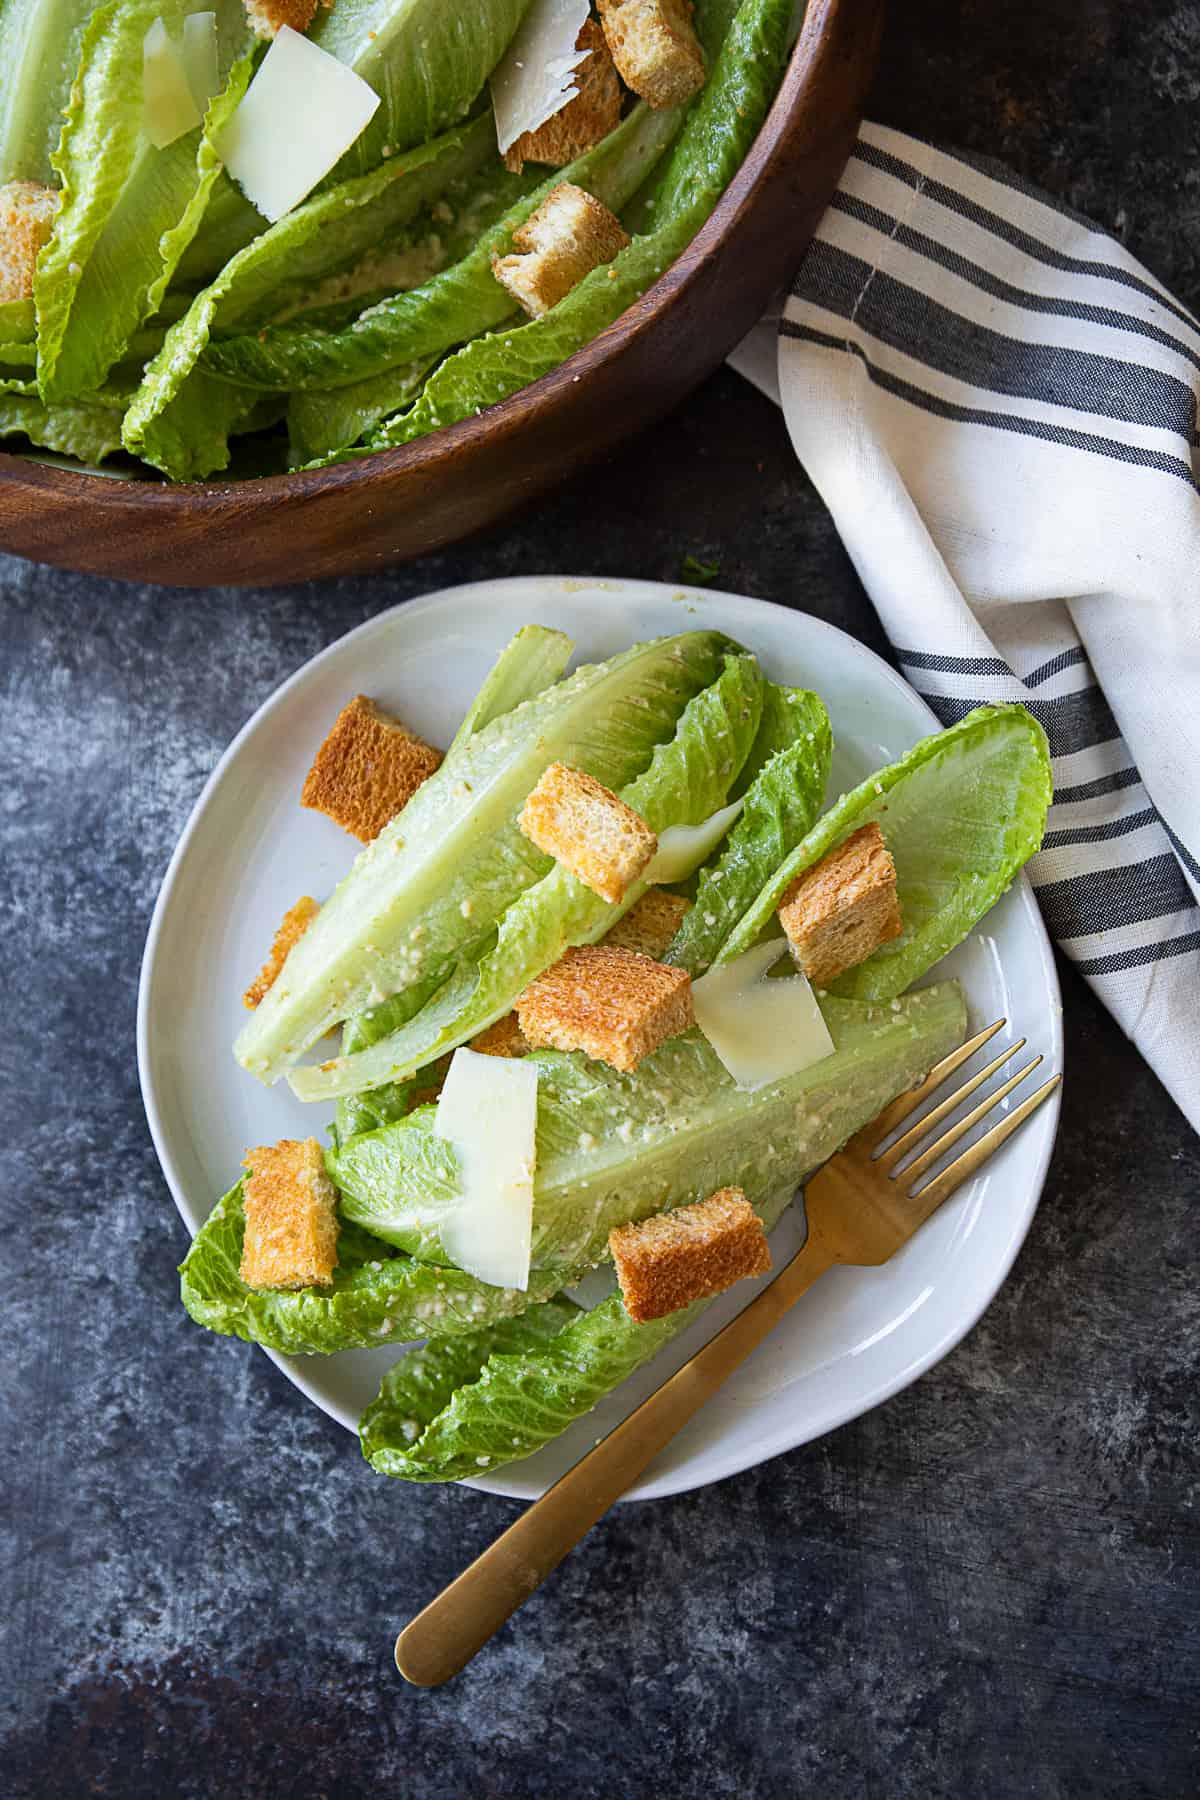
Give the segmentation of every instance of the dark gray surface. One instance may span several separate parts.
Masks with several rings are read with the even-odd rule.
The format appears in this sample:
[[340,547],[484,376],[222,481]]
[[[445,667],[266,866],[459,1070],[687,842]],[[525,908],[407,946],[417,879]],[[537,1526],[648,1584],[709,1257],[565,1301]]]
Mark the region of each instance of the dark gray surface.
[[[463,1679],[436,1694],[408,1691],[389,1666],[390,1633],[514,1515],[511,1504],[459,1489],[409,1489],[371,1475],[350,1439],[299,1396],[256,1350],[199,1332],[177,1307],[175,1267],[186,1243],[150,1149],[137,1091],[132,1038],[138,963],[153,896],[188,808],[228,738],[279,680],[344,630],[397,599],[457,580],[568,569],[675,579],[685,550],[721,562],[721,585],[808,608],[881,646],[874,619],[770,406],[726,373],[602,473],[498,534],[390,576],[286,592],[189,596],[74,579],[0,558],[3,1065],[0,1080],[6,1269],[0,1355],[7,1406],[3,1795],[787,1795],[843,1797],[1188,1796],[1200,1787],[1200,1554],[1194,1246],[1200,1143],[1083,986],[1065,971],[1069,1072],[1061,1137],[1041,1210],[1011,1279],[974,1334],[936,1370],[880,1410],[818,1443],[701,1493],[613,1515]],[[1114,227],[1191,306],[1200,304],[1200,8],[1103,0],[1014,8],[926,3],[897,8],[873,116],[996,154]]]

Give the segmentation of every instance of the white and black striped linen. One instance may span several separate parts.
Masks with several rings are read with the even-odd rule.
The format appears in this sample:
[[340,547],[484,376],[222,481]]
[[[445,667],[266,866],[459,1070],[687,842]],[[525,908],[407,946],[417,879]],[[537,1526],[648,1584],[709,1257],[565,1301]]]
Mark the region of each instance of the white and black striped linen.
[[1200,324],[1112,239],[995,167],[868,125],[781,312],[776,367],[763,327],[733,361],[782,403],[798,455],[828,505],[908,678],[947,724],[982,702],[1022,700],[1050,737],[1056,788],[1047,837],[1030,870],[1047,925],[1200,1130],[1200,493],[1197,477]]

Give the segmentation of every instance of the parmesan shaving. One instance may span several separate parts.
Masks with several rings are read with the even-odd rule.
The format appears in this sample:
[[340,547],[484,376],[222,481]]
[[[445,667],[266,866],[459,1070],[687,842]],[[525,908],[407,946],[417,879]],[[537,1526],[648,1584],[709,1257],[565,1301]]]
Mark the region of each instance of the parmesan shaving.
[[181,58],[185,77],[193,100],[201,115],[206,113],[209,103],[219,88],[216,14],[212,10],[188,14],[183,23]]
[[740,799],[714,813],[695,826],[678,825],[666,828],[658,837],[658,848],[642,877],[650,883],[665,884],[679,881],[699,867],[721,841],[741,812],[744,802]]
[[201,123],[201,114],[193,97],[179,50],[171,38],[162,17],[158,17],[151,24],[143,39],[143,124],[147,136],[154,148],[163,149]]
[[491,77],[491,88],[499,151],[503,154],[523,133],[535,131],[573,98],[576,91],[572,77],[589,53],[575,48],[577,39],[590,14],[589,0],[534,0],[509,47]]
[[458,1267],[492,1285],[526,1291],[530,1266],[537,1101],[537,1065],[531,1061],[499,1058],[460,1048],[454,1054],[439,1100],[434,1125],[435,1135],[452,1143],[459,1164],[460,1194],[438,1217],[442,1248]]
[[693,1002],[698,1026],[739,1088],[750,1092],[797,1072],[831,1055],[835,1047],[808,980],[800,973],[772,979],[769,972],[787,953],[786,940],[776,939],[756,947],[727,964],[715,968],[692,985]]
[[218,154],[251,203],[272,223],[304,200],[358,138],[380,104],[379,97],[353,70],[286,25],[277,34],[242,100],[218,138]]

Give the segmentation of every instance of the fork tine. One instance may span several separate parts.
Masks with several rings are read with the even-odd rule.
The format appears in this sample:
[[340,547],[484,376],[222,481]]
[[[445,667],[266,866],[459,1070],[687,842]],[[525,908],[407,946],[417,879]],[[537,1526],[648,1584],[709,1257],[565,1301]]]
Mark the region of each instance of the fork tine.
[[921,1118],[879,1156],[877,1162],[881,1170],[890,1171],[910,1151],[937,1125],[973,1093],[1026,1044],[1026,1038],[1020,1038],[960,1087]]
[[978,1049],[991,1039],[1008,1021],[1003,1017],[987,1027],[936,1064],[921,1082],[901,1094],[851,1141],[857,1149],[871,1150],[905,1120],[958,1068]]
[[1043,1057],[1039,1054],[992,1093],[988,1095],[909,1163],[904,1169],[893,1173],[893,1178],[905,1185],[911,1193],[913,1183],[980,1120],[990,1112],[1017,1086],[1043,1062]]
[[917,1226],[921,1224],[995,1153],[1051,1095],[1062,1083],[1062,1075],[1056,1073],[1001,1121],[968,1147],[945,1169],[918,1191],[913,1200],[919,1211]]

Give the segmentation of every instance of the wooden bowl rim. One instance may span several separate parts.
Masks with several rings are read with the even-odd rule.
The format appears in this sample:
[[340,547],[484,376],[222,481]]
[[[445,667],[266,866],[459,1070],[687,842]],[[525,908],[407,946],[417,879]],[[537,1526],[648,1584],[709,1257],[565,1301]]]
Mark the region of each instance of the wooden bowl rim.
[[0,451],[0,480],[3,484],[105,501],[107,508],[130,504],[217,514],[231,504],[269,505],[330,494],[363,483],[427,469],[458,450],[511,436],[542,410],[538,402],[557,389],[580,381],[682,303],[706,258],[718,252],[725,237],[749,205],[760,177],[786,149],[789,136],[804,116],[803,102],[820,89],[821,61],[829,46],[831,15],[852,0],[809,0],[776,97],[744,160],[704,225],[669,268],[607,327],[551,371],[473,417],[443,427],[411,443],[324,468],[237,479],[217,475],[206,481],[180,483],[63,468],[23,455]]

